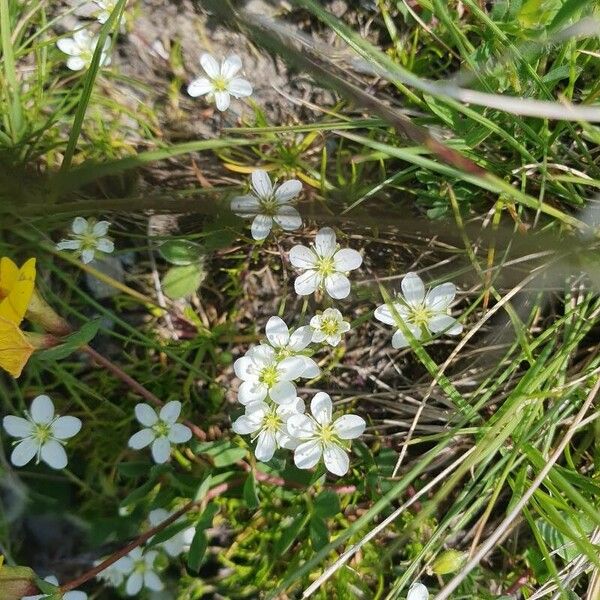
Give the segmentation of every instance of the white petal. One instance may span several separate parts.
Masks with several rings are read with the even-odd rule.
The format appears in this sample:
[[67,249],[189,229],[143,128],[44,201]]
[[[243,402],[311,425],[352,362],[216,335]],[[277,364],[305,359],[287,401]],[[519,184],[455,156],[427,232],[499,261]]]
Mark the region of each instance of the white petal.
[[161,408],[159,416],[161,420],[171,424],[176,422],[180,415],[181,411],[181,402],[177,401],[170,401]]
[[320,369],[315,360],[309,357],[303,356],[305,357],[301,357],[304,363],[304,369],[302,373],[301,377],[308,379],[312,379],[320,375]]
[[263,431],[258,435],[257,445],[255,451],[255,455],[258,460],[262,462],[267,462],[271,460],[276,449],[276,439],[274,433],[267,431]]
[[179,423],[172,424],[168,437],[169,441],[174,444],[184,443],[190,440],[192,436],[192,432],[190,428],[183,424]]
[[277,404],[287,404],[293,402],[297,396],[297,392],[294,384],[288,381],[284,381],[274,385],[269,391],[270,398]]
[[75,217],[72,223],[72,229],[73,233],[77,235],[81,235],[87,232],[88,228],[88,223],[86,219],[82,217]]
[[215,101],[216,106],[219,111],[225,111],[229,108],[230,104],[230,96],[229,92],[225,91],[215,91],[214,95]]
[[[392,344],[393,348],[397,349],[410,346],[409,342],[404,335],[401,330],[397,330],[394,334],[392,338]],[[409,329],[413,334],[416,339],[421,339],[421,332],[420,328],[412,324],[406,324]]]
[[248,380],[252,381],[257,379],[257,372],[254,361],[248,356],[244,356],[234,361],[234,370],[237,377],[243,381]]
[[265,400],[267,393],[267,387],[262,383],[249,381],[245,381],[240,386],[238,390],[238,400],[241,404],[246,405],[255,402]]
[[153,591],[159,592],[163,590],[164,586],[162,582],[158,576],[154,571],[146,571],[144,574],[144,583],[145,587]]
[[324,341],[328,336],[323,332],[319,329],[315,329],[312,336],[312,342],[316,343],[320,343]]
[[134,562],[130,555],[128,555],[121,558],[114,563],[111,568],[113,568],[119,572],[123,574],[129,574],[133,570],[134,566]]
[[336,247],[336,235],[332,228],[326,227],[319,230],[316,235],[315,242],[315,249],[318,255],[322,257],[331,257],[335,253]]
[[256,366],[261,368],[263,367],[272,365],[275,361],[275,350],[270,346],[266,344],[259,344],[261,345],[255,346],[248,351],[246,355],[250,357],[254,362]]
[[73,34],[73,38],[80,49],[91,49],[97,42],[92,32],[86,29],[80,29]]
[[325,278],[325,287],[330,296],[335,299],[342,299],[347,297],[350,293],[351,288],[349,279],[341,273],[335,272]]
[[63,600],[87,600],[88,597],[86,593],[78,590],[73,590],[75,591],[70,591],[65,593],[62,597]]
[[286,420],[293,415],[298,414],[303,414],[305,410],[305,404],[301,398],[297,397],[294,401],[288,404],[278,406],[276,411],[279,416]]
[[148,519],[152,527],[155,527],[164,521],[169,517],[170,513],[166,510],[162,508],[158,508],[151,511],[148,515]]
[[54,419],[54,406],[50,398],[46,395],[40,395],[35,398],[31,404],[30,411],[33,421],[39,424],[48,424]]
[[360,267],[363,259],[359,252],[349,248],[342,249],[335,253],[334,258],[334,265],[336,270],[344,272],[356,269]]
[[11,461],[14,466],[21,467],[28,463],[38,453],[39,445],[33,439],[24,439],[15,446],[11,455]]
[[64,53],[71,56],[79,54],[79,49],[75,42],[73,38],[62,38],[57,40],[56,44],[59,49]]
[[308,270],[302,274],[295,279],[294,286],[296,293],[301,296],[312,294],[317,288],[319,283],[319,276],[317,272],[312,270]]
[[348,472],[349,466],[349,458],[346,452],[342,448],[335,444],[328,444],[323,450],[323,457],[326,468],[332,473],[339,476],[343,476]]
[[366,426],[365,420],[360,416],[352,414],[348,414],[340,417],[334,421],[333,428],[337,434],[342,439],[354,439],[360,437],[363,433]]
[[244,218],[249,218],[255,216],[259,213],[261,208],[258,199],[252,195],[236,196],[231,201],[231,210],[236,214]]
[[228,86],[228,90],[230,94],[237,98],[246,97],[251,95],[253,91],[252,85],[246,80],[242,78],[237,77],[230,80]]
[[308,247],[301,245],[294,245],[289,252],[288,256],[291,264],[298,269],[311,269],[316,266],[317,258],[314,252]]
[[375,309],[374,313],[374,317],[378,320],[386,324],[391,325],[395,325],[395,320],[389,307],[387,304],[382,304]]
[[330,423],[332,416],[332,404],[330,396],[324,392],[317,392],[313,398],[310,405],[312,415],[319,424],[324,425]]
[[145,428],[136,433],[129,438],[128,443],[129,447],[133,449],[138,450],[143,448],[151,444],[154,440],[156,436],[152,429]]
[[259,430],[261,426],[261,422],[257,422],[250,418],[246,415],[242,415],[233,422],[232,427],[234,432],[240,435],[246,435],[254,433]]
[[138,594],[142,588],[143,584],[143,577],[141,573],[136,571],[131,574],[128,579],[126,585],[126,592],[128,596],[133,596]]
[[283,229],[287,231],[293,231],[300,228],[302,225],[302,219],[298,211],[293,206],[287,205],[283,205],[278,208],[277,213],[273,218],[276,223]]
[[304,361],[304,357],[300,356],[291,356],[282,360],[277,366],[277,370],[280,380],[287,381],[291,381],[303,375],[306,366]]
[[169,458],[170,454],[170,443],[167,437],[160,437],[155,439],[151,447],[151,453],[154,460],[157,464],[161,464],[166,462]]
[[276,434],[276,441],[278,446],[282,448],[293,450],[301,443],[299,439],[293,438],[285,432],[278,431]]
[[29,436],[33,432],[34,426],[29,420],[19,417],[10,415],[3,418],[3,427],[10,436],[18,438],[24,438]]
[[114,242],[107,238],[102,238],[97,241],[96,248],[99,251],[109,254],[114,251]]
[[267,172],[263,170],[257,169],[252,172],[251,177],[252,183],[252,187],[259,198],[270,198],[273,193],[273,189],[271,181],[269,176]]
[[81,240],[62,240],[55,245],[57,250],[78,250],[81,246]]
[[49,440],[41,447],[41,459],[54,469],[64,469],[67,465],[68,461],[66,453],[62,445],[57,440]]
[[292,437],[300,439],[309,439],[315,436],[316,428],[314,421],[304,414],[291,415],[286,422],[286,428],[288,432]]
[[401,286],[404,297],[407,303],[414,306],[422,303],[425,297],[425,290],[423,282],[417,274],[410,272],[401,280]]
[[447,335],[458,335],[462,332],[463,328],[462,324],[449,315],[440,314],[432,317],[428,323],[428,328],[434,333],[438,333],[442,332]]
[[302,190],[302,184],[299,180],[293,179],[284,182],[279,186],[275,189],[274,195],[276,199],[279,203],[283,203],[288,202],[292,199],[296,197]]
[[176,557],[180,555],[185,549],[185,545],[179,534],[163,543],[162,546],[168,554],[172,557]]
[[288,348],[296,352],[304,349],[310,344],[312,336],[312,328],[309,326],[303,326],[298,328],[290,335],[289,339]]
[[242,62],[239,56],[235,55],[230,55],[222,62],[220,70],[220,74],[223,78],[228,80],[235,76],[235,75],[242,67]]
[[100,221],[95,223],[92,230],[92,234],[96,237],[100,238],[106,236],[107,233],[110,226],[110,222],[106,221]]
[[78,56],[71,56],[67,61],[67,66],[70,70],[77,71],[83,69],[88,65],[87,61],[82,58]]
[[135,414],[138,421],[143,425],[147,427],[150,427],[156,424],[158,420],[158,417],[154,409],[149,405],[145,403],[138,403],[135,407]]
[[213,84],[208,78],[204,77],[199,77],[191,82],[188,86],[187,91],[188,95],[192,97],[198,97],[209,93],[213,91]]
[[89,248],[82,250],[81,257],[82,261],[84,264],[88,264],[94,260],[95,253],[94,249]]
[[52,423],[51,428],[53,436],[58,439],[68,439],[76,435],[81,430],[82,424],[81,420],[78,418],[70,416],[61,416]]
[[265,328],[266,335],[268,340],[272,346],[279,348],[286,346],[290,338],[288,326],[286,324],[279,316],[272,316],[268,321]]
[[251,226],[251,231],[252,237],[256,240],[261,240],[265,239],[268,235],[272,227],[273,221],[272,217],[266,215],[258,214],[254,219]]
[[452,283],[448,282],[434,287],[427,294],[425,301],[429,308],[436,312],[444,312],[452,302],[456,295],[456,286]]
[[310,440],[299,445],[298,445],[294,452],[294,461],[296,466],[301,469],[309,469],[315,466],[320,461],[322,450],[318,440]]
[[219,65],[217,61],[213,56],[208,53],[203,53],[200,58],[200,63],[203,68],[207,74],[211,78],[217,78],[220,74],[220,69]]
[[407,600],[429,600],[429,593],[425,585],[424,585],[419,582],[416,582],[411,585],[407,595]]

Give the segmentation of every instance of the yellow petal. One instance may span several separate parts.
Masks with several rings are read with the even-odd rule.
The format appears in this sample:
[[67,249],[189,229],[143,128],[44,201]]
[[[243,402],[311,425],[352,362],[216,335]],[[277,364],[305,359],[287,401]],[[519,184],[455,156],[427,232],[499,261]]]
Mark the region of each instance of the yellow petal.
[[3,276],[0,284],[2,299],[0,302],[0,317],[4,318],[18,325],[22,321],[34,290],[36,272],[35,265],[35,258],[30,259],[15,273],[16,265],[9,259],[4,256],[0,262],[0,274]]
[[26,364],[34,350],[33,346],[14,322],[0,317],[0,367],[16,378],[20,376],[22,370]]

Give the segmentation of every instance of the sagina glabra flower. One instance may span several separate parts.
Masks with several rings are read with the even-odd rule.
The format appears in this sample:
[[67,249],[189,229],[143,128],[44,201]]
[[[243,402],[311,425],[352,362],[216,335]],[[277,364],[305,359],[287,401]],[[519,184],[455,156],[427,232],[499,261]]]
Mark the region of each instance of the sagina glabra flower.
[[96,222],[91,219],[89,221],[82,217],[76,217],[72,224],[72,234],[71,239],[59,241],[56,246],[56,250],[71,250],[76,252],[80,256],[83,263],[90,263],[96,256],[98,252],[103,253],[112,253],[114,249],[114,244],[110,238],[106,237],[110,224],[108,221],[102,221]]
[[170,458],[171,444],[177,444],[184,443],[190,440],[193,432],[185,424],[177,423],[181,410],[181,403],[177,401],[170,401],[162,407],[159,414],[149,405],[144,403],[138,403],[135,407],[135,414],[138,421],[144,426],[142,430],[131,436],[128,443],[131,448],[138,450],[151,445],[151,451],[154,461],[158,464],[164,463]]
[[[87,600],[88,595],[84,592],[76,590],[66,592],[61,596],[63,600]],[[23,596],[20,600],[39,600],[45,598],[52,598],[53,596],[42,594],[41,595]],[[53,574],[44,578],[44,582],[45,581],[53,585],[57,586],[59,585],[58,580]]]
[[19,439],[14,448],[10,458],[13,465],[20,467],[24,466],[35,457],[38,464],[40,459],[54,469],[64,469],[67,465],[68,461],[64,446],[67,440],[73,437],[80,431],[82,424],[80,419],[70,416],[57,416],[51,399],[46,395],[40,395],[33,400],[29,412],[25,412],[26,418],[10,415],[3,418],[3,426],[7,433],[11,436]]
[[291,416],[287,421],[287,429],[291,437],[296,438],[300,441],[294,452],[294,462],[299,469],[309,469],[315,466],[322,457],[326,468],[332,473],[339,476],[345,475],[349,468],[349,458],[347,452],[347,440],[356,439],[364,432],[366,424],[362,417],[352,414],[346,414],[332,421],[332,403],[329,395],[323,392],[318,392],[313,398],[310,405],[312,416],[304,414]]
[[242,218],[253,219],[251,227],[252,237],[256,240],[262,240],[267,237],[274,223],[287,231],[292,231],[301,227],[302,220],[296,208],[289,204],[302,190],[301,181],[294,179],[286,181],[277,187],[273,186],[268,174],[262,170],[257,170],[252,173],[252,194],[234,197],[231,202],[231,208],[234,213]]
[[294,415],[303,414],[305,409],[304,403],[299,397],[291,403],[283,405],[269,405],[264,402],[254,402],[246,406],[245,414],[237,418],[232,427],[235,432],[241,435],[252,434],[252,441],[257,441],[255,455],[258,460],[264,462],[270,461],[277,448],[295,449],[299,442],[290,436],[287,429],[287,420]]
[[407,600],[428,600],[429,596],[429,593],[425,585],[419,582],[415,582],[410,586],[407,596]]
[[251,84],[245,79],[236,76],[242,67],[241,59],[236,55],[229,55],[220,65],[212,55],[205,53],[200,58],[200,62],[207,76],[198,78],[191,82],[187,90],[190,96],[195,97],[206,95],[209,100],[214,100],[218,110],[225,111],[229,108],[231,96],[238,98],[250,96],[253,90]]
[[144,588],[157,592],[164,590],[164,585],[154,570],[154,564],[159,552],[152,550],[144,552],[141,548],[137,547],[132,550],[127,556],[121,558],[114,565],[117,569],[121,571],[126,579],[125,592],[130,596],[135,596]]
[[[434,334],[443,333],[451,336],[460,334],[463,329],[462,324],[448,314],[449,307],[456,295],[456,286],[451,283],[445,283],[434,287],[426,293],[424,283],[416,273],[408,273],[401,281],[402,294],[392,304],[394,311],[388,304],[384,304],[375,309],[374,317],[385,324],[396,325],[396,314],[403,321],[416,339],[420,339],[424,330]],[[398,329],[392,337],[392,347],[397,348],[402,348],[410,345],[402,331]]]
[[[67,63],[67,67],[72,70],[76,71],[89,68],[98,43],[98,36],[85,29],[74,32],[72,37],[59,39],[56,44],[61,51],[69,56]],[[99,62],[100,67],[109,65],[111,61],[110,57],[108,53],[110,46],[110,37],[106,37]]]
[[[167,554],[172,557],[176,557],[189,549],[195,534],[195,527],[191,526],[190,527],[178,532],[171,538],[158,545],[164,549]],[[149,514],[148,519],[152,528],[159,525],[171,516],[171,513],[162,508],[152,510]],[[182,522],[180,518],[177,523]]]
[[290,262],[296,268],[305,271],[295,279],[295,289],[297,294],[302,296],[311,294],[318,289],[325,290],[332,298],[339,299],[347,297],[350,293],[350,282],[346,275],[349,271],[357,269],[362,265],[362,257],[356,250],[348,248],[340,249],[336,242],[336,235],[332,228],[327,227],[319,230],[315,239],[315,243],[308,247],[301,245],[294,246],[289,253]]
[[322,313],[311,318],[310,325],[312,329],[312,342],[317,343],[325,342],[332,346],[337,346],[340,342],[343,334],[350,330],[350,323],[344,320],[340,310],[333,308],[328,308]]

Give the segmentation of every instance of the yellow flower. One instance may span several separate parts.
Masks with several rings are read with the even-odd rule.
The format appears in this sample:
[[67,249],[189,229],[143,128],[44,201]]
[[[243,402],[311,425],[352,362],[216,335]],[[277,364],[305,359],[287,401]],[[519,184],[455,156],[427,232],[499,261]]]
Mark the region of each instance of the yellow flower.
[[24,317],[34,291],[36,273],[35,264],[35,258],[28,259],[20,269],[11,259],[3,256],[0,260],[0,318],[4,319],[16,325],[20,324]]
[[0,367],[16,378],[20,375],[22,370],[35,348],[24,332],[20,330],[19,326],[25,315],[34,291],[35,279],[35,259],[31,258],[19,269],[13,261],[3,256],[0,260]]

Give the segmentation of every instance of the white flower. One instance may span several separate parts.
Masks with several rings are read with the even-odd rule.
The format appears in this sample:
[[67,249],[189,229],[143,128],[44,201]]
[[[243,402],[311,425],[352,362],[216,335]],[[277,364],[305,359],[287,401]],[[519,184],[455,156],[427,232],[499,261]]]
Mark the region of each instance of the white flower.
[[326,468],[332,473],[339,476],[346,474],[349,468],[349,458],[346,452],[346,446],[343,441],[358,438],[364,431],[366,424],[364,420],[359,416],[352,414],[343,415],[332,422],[332,403],[329,395],[323,392],[318,392],[311,401],[311,409],[312,417],[304,414],[291,416],[287,421],[288,432],[292,437],[302,441],[296,448],[294,454],[294,462],[299,469],[309,469],[315,466],[323,455]]
[[256,240],[264,240],[268,235],[274,222],[284,230],[291,231],[298,229],[303,224],[299,212],[288,203],[299,194],[302,188],[301,182],[295,179],[286,181],[274,189],[268,174],[262,170],[257,170],[252,172],[252,194],[234,197],[231,202],[231,208],[234,213],[243,218],[253,219],[251,229],[252,237]]
[[299,397],[293,403],[278,406],[268,405],[264,402],[253,402],[246,406],[245,414],[237,418],[232,427],[235,432],[241,435],[253,434],[252,441],[257,440],[255,452],[256,457],[259,461],[266,462],[270,461],[277,448],[295,449],[299,442],[290,436],[287,430],[287,421],[291,416],[304,413],[305,408],[304,403]]
[[128,555],[118,560],[114,565],[127,578],[125,591],[129,596],[133,596],[139,593],[143,587],[153,591],[163,591],[164,585],[154,570],[154,562],[159,552],[151,550],[144,553],[141,548],[137,547],[132,550]]
[[66,440],[74,436],[80,431],[82,424],[79,418],[68,416],[55,416],[53,403],[47,395],[40,395],[33,400],[29,413],[25,412],[26,418],[9,415],[3,418],[3,427],[10,436],[20,438],[12,452],[11,457],[12,464],[18,467],[23,467],[35,457],[38,464],[40,459],[56,470],[66,468],[68,461],[67,456],[63,446]]
[[407,595],[407,600],[428,600],[429,596],[429,593],[425,585],[424,585],[419,582],[416,582],[411,585]]
[[[84,592],[76,590],[66,592],[62,596],[62,600],[87,600],[88,595]],[[20,600],[38,600],[46,598],[51,598],[51,595],[39,594],[41,595],[23,596]],[[45,581],[58,587],[58,580],[55,576],[51,575],[44,578],[44,582]]]
[[138,421],[145,426],[142,430],[131,436],[128,443],[131,448],[138,450],[152,444],[151,449],[152,457],[157,464],[164,463],[169,459],[172,444],[186,443],[192,437],[192,432],[189,427],[176,422],[181,412],[181,403],[177,401],[170,401],[162,407],[159,414],[149,405],[144,403],[138,403],[135,407],[135,414]]
[[[83,29],[74,33],[72,38],[62,38],[57,41],[57,46],[61,51],[69,56],[67,63],[68,68],[75,71],[90,67],[95,50],[98,43],[98,37],[87,30]],[[108,52],[110,45],[110,37],[106,37],[99,64],[100,67],[109,65],[111,61]]]
[[295,290],[298,295],[308,295],[319,289],[324,289],[332,298],[339,299],[347,297],[350,293],[350,282],[346,276],[347,272],[359,268],[362,263],[362,256],[354,249],[340,249],[336,243],[336,234],[330,227],[319,229],[314,242],[310,248],[302,245],[296,245],[289,252],[290,261],[293,266],[304,271],[295,281]]
[[[380,306],[374,312],[374,317],[385,324],[396,325],[394,310],[416,339],[420,339],[424,329],[434,333],[445,333],[449,335],[457,335],[461,333],[463,328],[462,324],[447,314],[449,306],[452,302],[456,294],[456,286],[451,283],[445,283],[434,287],[426,295],[423,281],[416,273],[408,273],[401,281],[403,296],[398,297],[399,301],[393,302],[394,312],[387,303]],[[401,330],[397,330],[392,339],[392,347],[397,348],[402,348],[410,345]]]
[[114,251],[114,245],[111,239],[106,236],[110,223],[106,221],[95,222],[92,218],[89,221],[82,217],[76,217],[72,224],[72,239],[67,240],[63,240],[56,244],[56,250],[75,250],[81,257],[82,262],[87,264],[93,260],[97,252],[110,253]]
[[[159,544],[170,557],[175,557],[188,550],[191,544],[195,534],[195,527],[192,526],[177,533],[169,539]],[[151,510],[148,517],[151,527],[153,528],[159,525],[171,516],[171,513],[162,508]],[[181,518],[179,520],[175,522],[181,522]]]
[[340,310],[333,308],[328,308],[319,315],[311,317],[310,326],[313,330],[312,338],[312,342],[319,343],[324,341],[333,346],[337,346],[341,340],[343,334],[350,330],[350,323],[344,320]]
[[252,94],[252,86],[247,80],[235,76],[242,67],[241,59],[236,55],[230,55],[220,65],[212,55],[205,53],[200,57],[200,63],[208,77],[200,77],[192,81],[188,87],[188,94],[194,98],[206,94],[209,100],[214,99],[217,109],[221,111],[228,110],[230,103],[230,96],[237,98],[246,97]]
[[[99,580],[112,587],[118,588],[123,582],[124,580],[124,575],[122,570],[118,566],[118,561],[108,567],[97,574],[96,577]],[[104,559],[93,562],[95,567],[102,563]]]
[[118,0],[92,0],[94,4],[99,8],[94,14],[99,23],[104,24],[110,17],[111,13],[115,10]]

